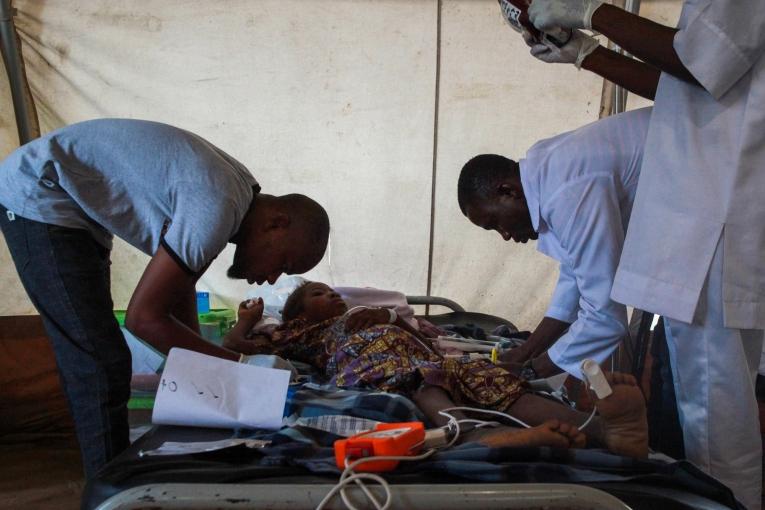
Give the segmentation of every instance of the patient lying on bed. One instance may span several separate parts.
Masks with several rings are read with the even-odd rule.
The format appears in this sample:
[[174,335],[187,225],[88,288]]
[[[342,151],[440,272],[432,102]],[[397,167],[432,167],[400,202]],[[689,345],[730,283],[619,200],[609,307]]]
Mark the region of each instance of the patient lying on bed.
[[[348,311],[345,302],[327,284],[310,282],[295,290],[286,302],[282,314],[284,322],[269,336],[257,335],[253,337],[247,333],[260,318],[261,307],[240,307],[240,321],[225,340],[224,346],[249,354],[268,353],[307,363],[324,373],[331,383],[341,387],[362,387],[403,394],[411,398],[435,424],[445,424],[446,418],[437,412],[456,405],[474,407],[508,413],[534,427],[527,429],[508,427],[475,430],[465,437],[492,446],[606,447],[615,453],[636,457],[646,457],[648,436],[643,397],[632,375],[611,374],[609,380],[615,393],[605,399],[597,401],[599,416],[588,426],[586,438],[574,425],[583,423],[588,416],[550,399],[531,393],[523,380],[486,360],[448,357],[443,356],[403,320],[389,324],[391,316],[387,309],[371,308]],[[461,413],[452,413],[459,419],[465,418]]]

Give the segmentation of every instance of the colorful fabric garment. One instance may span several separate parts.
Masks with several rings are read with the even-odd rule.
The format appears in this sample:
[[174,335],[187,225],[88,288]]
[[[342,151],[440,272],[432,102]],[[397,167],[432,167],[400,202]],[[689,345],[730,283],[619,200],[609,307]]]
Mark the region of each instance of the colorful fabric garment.
[[268,350],[283,357],[307,363],[324,372],[330,383],[343,388],[369,388],[411,396],[423,383],[443,388],[457,404],[505,411],[524,392],[525,382],[487,360],[471,360],[467,357],[444,358],[411,334],[394,325],[378,325],[352,333],[345,332],[345,318],[337,317],[310,326],[303,319],[296,319],[280,326],[274,333]]

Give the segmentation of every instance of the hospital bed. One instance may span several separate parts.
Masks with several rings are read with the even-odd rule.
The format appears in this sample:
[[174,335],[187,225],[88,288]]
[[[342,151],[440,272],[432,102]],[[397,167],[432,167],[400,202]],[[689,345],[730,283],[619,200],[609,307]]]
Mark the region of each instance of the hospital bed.
[[[511,448],[494,449],[468,444],[442,452],[424,461],[404,464],[385,476],[391,487],[393,508],[448,508],[651,509],[710,509],[737,508],[729,490],[688,463],[652,459],[640,461],[591,450],[556,450],[548,448]],[[266,436],[274,442],[267,448],[251,449],[241,445],[215,452],[157,457],[141,455],[165,442],[211,441],[246,435],[247,431],[185,427],[155,426],[103,469],[85,488],[81,508],[88,510],[164,509],[263,508],[313,509],[336,483],[339,475],[332,453],[333,434],[291,429]],[[329,409],[325,414],[334,414],[338,406],[353,415],[381,421],[412,421],[422,417],[407,398],[395,395],[306,387],[297,392],[287,404],[309,415],[322,414],[313,407]],[[434,324],[472,325],[490,332],[498,325],[515,326],[500,317],[466,311],[458,304],[438,297],[406,297],[411,305],[447,306],[451,312],[423,316]],[[348,493],[359,508],[373,508],[356,486]],[[327,508],[346,508],[338,497]],[[381,487],[372,485],[370,490],[382,498]]]

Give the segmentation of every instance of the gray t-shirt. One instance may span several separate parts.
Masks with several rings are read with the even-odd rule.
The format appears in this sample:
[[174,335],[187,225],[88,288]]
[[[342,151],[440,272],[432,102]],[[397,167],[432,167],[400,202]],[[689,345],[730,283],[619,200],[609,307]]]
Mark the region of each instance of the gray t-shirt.
[[245,167],[222,151],[195,134],[161,123],[124,119],[99,119],[71,125],[52,132],[19,148],[0,164],[0,204],[21,217],[60,226],[87,229],[99,243],[110,249],[112,233],[149,255],[155,254],[161,242],[191,273],[198,272],[217,256],[236,232],[259,186]]

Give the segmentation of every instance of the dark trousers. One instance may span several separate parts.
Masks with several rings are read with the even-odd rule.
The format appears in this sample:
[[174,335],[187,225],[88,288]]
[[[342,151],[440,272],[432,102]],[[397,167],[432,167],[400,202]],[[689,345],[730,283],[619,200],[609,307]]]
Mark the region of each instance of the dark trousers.
[[130,395],[131,355],[114,315],[110,287],[110,265],[109,250],[99,244],[88,231],[45,224],[16,216],[0,205],[0,225],[16,268],[25,289],[41,316],[54,349],[64,391],[67,396],[82,454],[86,477],[91,478],[108,461],[129,446],[129,429],[127,417],[127,402]]

